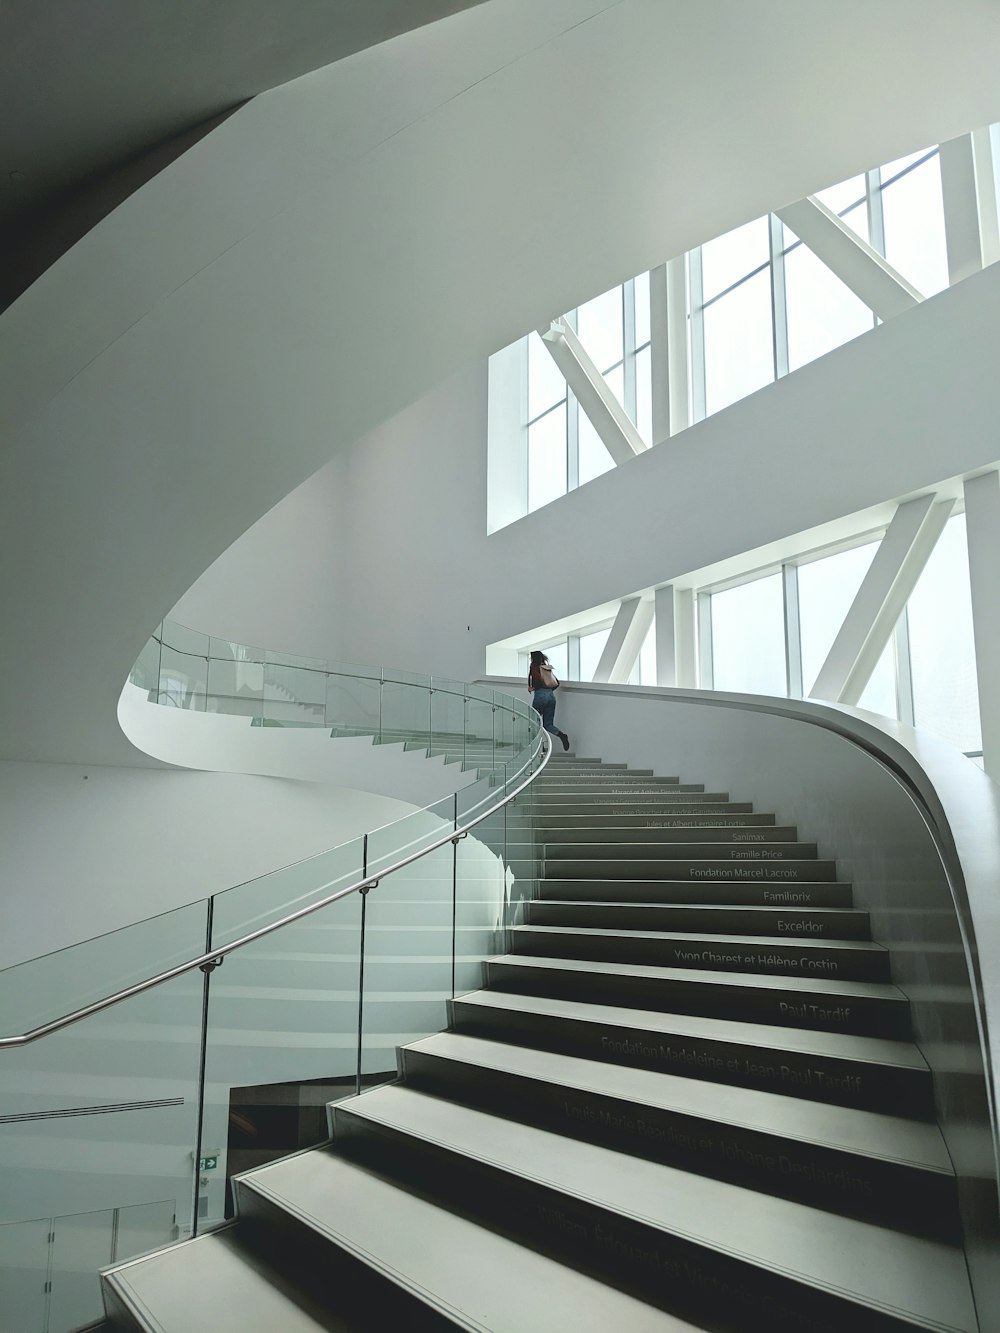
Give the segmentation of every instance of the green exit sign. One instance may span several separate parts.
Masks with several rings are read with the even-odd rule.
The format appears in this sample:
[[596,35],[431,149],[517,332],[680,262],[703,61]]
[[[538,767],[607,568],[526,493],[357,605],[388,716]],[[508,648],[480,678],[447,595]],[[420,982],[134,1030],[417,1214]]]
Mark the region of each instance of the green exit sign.
[[202,1172],[216,1169],[218,1165],[218,1156],[214,1155],[205,1157],[199,1159],[199,1171]]

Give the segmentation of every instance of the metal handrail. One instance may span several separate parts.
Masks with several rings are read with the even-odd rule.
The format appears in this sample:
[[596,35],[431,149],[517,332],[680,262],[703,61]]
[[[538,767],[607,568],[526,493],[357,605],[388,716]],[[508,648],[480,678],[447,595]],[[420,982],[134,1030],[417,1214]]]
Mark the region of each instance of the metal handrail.
[[548,733],[542,728],[539,734],[540,743],[525,766],[514,777],[515,781],[542,751],[542,762],[534,772],[502,800],[460,828],[456,828],[423,849],[315,903],[311,904],[216,949],[207,952],[103,999],[78,1009],[22,1034],[0,1038],[0,1049],[20,1048],[195,969],[212,971],[230,954],[353,893],[366,893],[377,886],[382,879],[450,843],[456,844],[481,822],[511,802],[535,780],[547,765],[552,751],[552,742]]
[[[405,680],[385,675],[384,667],[378,676],[367,676],[358,671],[350,671],[351,663],[331,664],[321,667],[254,659],[243,659],[217,656],[210,651],[206,653],[178,647],[167,641],[165,634],[159,636],[153,633],[149,640],[172,652],[201,661],[216,662],[230,666],[258,666],[265,668],[292,670],[331,677],[342,677],[349,680],[367,681],[375,683],[401,685],[436,693],[444,693],[475,702],[488,702],[484,700],[477,700],[463,689],[454,689],[443,683],[450,678],[428,676],[422,681]],[[451,685],[461,685],[461,682],[451,681]],[[508,711],[516,713],[516,709],[512,707]]]

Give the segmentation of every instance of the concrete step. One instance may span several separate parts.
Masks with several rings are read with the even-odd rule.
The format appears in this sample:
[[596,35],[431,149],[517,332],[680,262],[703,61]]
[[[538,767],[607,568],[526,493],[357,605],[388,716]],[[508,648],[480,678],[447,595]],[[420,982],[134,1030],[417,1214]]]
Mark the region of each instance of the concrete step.
[[128,1297],[128,1316],[115,1326],[171,1333],[381,1333],[398,1329],[437,1333],[447,1330],[523,1329],[528,1333],[548,1333],[569,1310],[575,1328],[598,1333],[615,1326],[647,1333],[696,1333],[694,1327],[472,1222],[327,1150],[300,1154],[236,1178],[235,1191],[241,1217],[238,1224],[118,1269],[106,1279],[106,1290]]
[[533,924],[515,927],[511,934],[511,951],[517,955],[601,960],[610,962],[647,964],[664,968],[674,967],[759,976],[811,978],[820,977],[845,981],[886,982],[890,980],[889,954],[885,948],[872,942],[804,939],[788,940],[765,936],[672,932],[656,930],[593,928]]
[[547,901],[579,901],[680,904],[753,905],[806,908],[849,907],[854,903],[851,884],[834,881],[800,881],[792,884],[763,880],[701,879],[668,881],[650,878],[642,879],[583,877],[560,876],[545,876],[539,880],[539,895]]
[[649,1010],[539,995],[481,990],[454,999],[448,1007],[453,1031],[611,1063],[884,1113],[905,1108],[909,1116],[931,1121],[935,1115],[931,1071],[912,1042]]
[[631,929],[665,931],[706,931],[714,935],[749,934],[784,939],[871,939],[868,912],[852,908],[796,909],[768,906],[754,906],[611,902],[537,899],[526,904],[526,924],[616,930]]
[[[976,1329],[962,1250],[941,1242],[889,1232],[883,1228],[521,1124],[394,1085],[334,1105],[331,1117],[338,1149],[353,1160],[370,1165],[503,1231],[514,1228],[523,1241],[554,1257],[566,1255],[603,1278],[703,1323],[773,1330],[810,1329],[818,1333],[924,1328]],[[519,1289],[515,1272],[507,1274],[509,1286]]]
[[889,984],[752,975],[693,968],[669,968],[644,964],[509,954],[487,962],[487,988],[501,990],[744,1021],[905,1040],[911,1037],[909,1002],[900,990]]
[[408,1087],[641,1157],[918,1234],[957,1243],[961,1235],[954,1170],[938,1126],[907,1118],[823,1104],[754,1089],[726,1087],[700,1079],[635,1069],[449,1032],[430,1037],[401,1049],[401,1073]]

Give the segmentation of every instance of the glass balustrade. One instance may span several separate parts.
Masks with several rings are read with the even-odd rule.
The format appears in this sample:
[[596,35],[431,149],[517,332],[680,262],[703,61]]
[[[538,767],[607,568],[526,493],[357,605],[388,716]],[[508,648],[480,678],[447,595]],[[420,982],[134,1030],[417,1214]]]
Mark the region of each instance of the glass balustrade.
[[[237,712],[256,724],[313,725],[319,713],[335,733],[421,747],[476,772],[473,781],[453,795],[357,840],[160,916],[0,972],[4,1040],[0,1042],[0,1326],[24,1333],[71,1333],[101,1319],[100,1269],[217,1226],[231,1216],[231,1176],[327,1138],[327,1104],[396,1077],[396,1048],[447,1028],[449,1000],[483,985],[488,957],[505,950],[507,931],[536,890],[539,861],[530,779],[547,757],[547,742],[528,703],[460,682],[290,659],[164,625],[142,652],[130,679],[163,706]],[[26,1042],[12,1041],[129,988],[143,986],[173,968],[177,974]]]

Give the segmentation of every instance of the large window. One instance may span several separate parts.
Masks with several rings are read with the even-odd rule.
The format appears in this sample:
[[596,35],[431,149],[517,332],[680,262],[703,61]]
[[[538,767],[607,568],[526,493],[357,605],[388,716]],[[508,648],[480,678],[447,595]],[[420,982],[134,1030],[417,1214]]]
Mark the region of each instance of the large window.
[[782,579],[779,572],[712,595],[711,605],[712,680],[714,689],[782,695],[787,693],[785,659]]
[[[671,348],[672,374],[686,358],[691,403],[686,417],[674,419],[673,430],[717,412],[876,327],[874,313],[785,224],[768,214],[701,245],[684,257],[689,296],[668,297],[662,284],[656,285],[657,318],[654,322],[650,273],[644,273],[588,300],[562,317],[575,331],[596,372],[603,376],[647,444],[657,444],[669,433],[666,421],[653,422],[654,355],[666,357],[666,348],[654,349],[651,329],[686,329],[680,361]],[[939,150],[931,146],[820,191],[816,197],[926,297],[949,284]],[[537,509],[616,466],[597,430],[575,400],[543,341],[533,332],[525,340],[520,422],[504,422],[510,450],[521,451],[527,431],[527,459],[517,451],[518,471],[524,473],[521,502],[507,500],[512,484],[505,473],[501,523]],[[674,299],[688,302],[679,312],[660,308]]]

